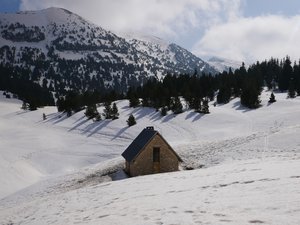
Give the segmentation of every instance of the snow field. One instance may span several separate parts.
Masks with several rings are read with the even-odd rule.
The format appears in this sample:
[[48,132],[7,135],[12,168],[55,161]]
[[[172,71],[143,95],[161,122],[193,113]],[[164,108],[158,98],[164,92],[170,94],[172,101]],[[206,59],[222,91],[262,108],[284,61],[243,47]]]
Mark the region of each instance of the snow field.
[[[188,111],[175,116],[170,114],[163,118],[154,109],[144,108],[128,108],[128,101],[117,101],[120,114],[119,120],[94,122],[86,120],[83,111],[68,118],[57,112],[54,107],[46,107],[33,112],[20,111],[21,102],[11,99],[0,98],[0,184],[0,224],[158,224],[300,224],[300,210],[299,174],[300,156],[300,123],[299,119],[300,105],[299,97],[295,99],[286,99],[286,93],[275,93],[277,102],[271,105],[267,103],[270,93],[265,91],[262,94],[262,107],[256,110],[248,110],[240,106],[238,98],[225,105],[210,106],[211,114],[203,115]],[[119,156],[143,128],[152,125],[159,131],[184,160],[183,166],[203,169],[146,176],[111,182],[107,174],[122,166],[124,160]],[[129,128],[125,122],[131,113],[136,117],[137,125]],[[47,114],[47,119],[42,121],[42,113]],[[104,108],[98,107],[99,113]]]
[[146,176],[88,186],[73,190],[51,193],[22,201],[17,205],[1,209],[1,215],[4,220],[4,224],[112,224],[250,224],[299,224],[300,206],[299,202],[300,196],[299,188],[300,182],[300,158],[296,160],[247,160],[240,162],[228,163],[200,170],[178,172]]

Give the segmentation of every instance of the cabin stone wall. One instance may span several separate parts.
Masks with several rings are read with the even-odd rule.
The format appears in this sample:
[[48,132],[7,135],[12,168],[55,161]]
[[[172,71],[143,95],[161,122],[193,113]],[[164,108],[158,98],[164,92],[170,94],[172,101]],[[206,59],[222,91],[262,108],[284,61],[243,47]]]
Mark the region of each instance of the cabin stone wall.
[[130,172],[130,162],[126,161],[125,166],[125,171],[128,175]]
[[132,176],[144,175],[148,174],[152,174],[154,173],[153,162],[153,148],[155,147],[159,147],[160,149],[160,171],[161,173],[166,172],[178,171],[179,162],[177,157],[160,135],[157,134],[145,148],[136,158],[136,159],[131,162],[130,165],[126,165],[126,167],[129,171],[129,174]]

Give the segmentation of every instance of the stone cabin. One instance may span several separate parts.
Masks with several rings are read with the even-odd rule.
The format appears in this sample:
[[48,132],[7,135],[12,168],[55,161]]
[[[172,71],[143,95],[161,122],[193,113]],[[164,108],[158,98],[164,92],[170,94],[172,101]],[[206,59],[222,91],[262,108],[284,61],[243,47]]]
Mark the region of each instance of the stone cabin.
[[179,164],[182,160],[167,142],[161,135],[161,134],[152,127],[147,127],[140,133],[122,154],[126,161],[126,165],[125,172],[130,176],[135,176],[167,172],[178,171]]

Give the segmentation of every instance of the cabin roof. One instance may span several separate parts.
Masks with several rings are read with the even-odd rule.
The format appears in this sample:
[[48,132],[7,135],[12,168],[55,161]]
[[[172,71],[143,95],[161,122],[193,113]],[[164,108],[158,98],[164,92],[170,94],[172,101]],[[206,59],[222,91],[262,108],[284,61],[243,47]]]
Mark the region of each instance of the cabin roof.
[[[122,155],[126,160],[126,161],[130,162],[134,159],[136,158],[136,157],[144,148],[153,138],[155,135],[160,134],[152,127],[148,127],[144,129],[143,130],[133,141],[122,154]],[[171,149],[180,161],[182,161],[182,160],[170,146]],[[163,137],[162,137],[165,142],[169,145]]]
[[151,128],[145,128],[134,140],[127,148],[122,154],[122,156],[127,160],[125,161],[129,161],[129,162],[133,160],[145,146],[158,132]]

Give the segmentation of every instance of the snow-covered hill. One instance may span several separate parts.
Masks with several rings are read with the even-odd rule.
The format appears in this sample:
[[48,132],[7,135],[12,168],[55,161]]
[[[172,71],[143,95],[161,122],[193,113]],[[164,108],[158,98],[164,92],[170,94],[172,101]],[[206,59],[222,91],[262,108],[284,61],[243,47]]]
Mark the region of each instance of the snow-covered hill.
[[235,61],[236,60],[231,60],[219,57],[212,57],[207,61],[210,66],[214,67],[217,71],[221,72],[226,71],[228,72],[231,67],[232,70],[233,71],[241,67],[243,62]]
[[[60,93],[60,85],[78,90],[98,89],[111,87],[120,92],[126,90],[128,86],[141,84],[151,76],[160,79],[168,73],[194,73],[195,70],[207,73],[216,73],[215,69],[188,51],[174,44],[158,44],[157,39],[153,37],[145,41],[134,39],[128,40],[102,28],[65,9],[55,8],[49,8],[38,11],[28,11],[15,14],[0,14],[0,62],[7,63],[6,66],[20,67],[29,70],[29,79],[42,85],[44,81],[46,86]],[[164,40],[159,43],[166,43]]]
[[28,197],[24,199],[20,197],[13,199],[8,203],[2,201],[0,217],[5,224],[102,224],[108,225],[121,224],[127,225],[178,224],[206,224],[210,225],[221,224],[239,225],[250,224],[285,224],[290,225],[299,224],[300,207],[299,202],[300,195],[299,191],[300,179],[299,173],[300,167],[299,155],[297,158],[283,159],[285,158],[241,161],[201,170],[180,172],[152,176],[147,176],[119,181],[90,185],[76,189],[61,188],[51,189],[46,193]]
[[[139,51],[146,54],[151,56],[164,64],[165,68],[169,71],[174,70],[183,73],[189,72],[190,74],[194,74],[195,70],[201,75],[202,72],[207,73],[215,74],[217,70],[213,69],[214,67],[211,66],[185,49],[173,43],[169,43],[166,41],[154,36],[151,36],[138,33],[124,33],[119,35],[121,35]],[[185,71],[181,68],[186,68],[187,70]]]
[[[210,106],[211,114],[204,115],[188,111],[175,116],[171,114],[161,117],[159,112],[149,108],[129,108],[127,101],[117,101],[121,118],[113,121],[107,120],[96,122],[86,120],[82,111],[68,118],[56,112],[56,108],[48,107],[31,112],[20,111],[21,102],[1,97],[0,104],[0,184],[0,224],[156,224],[300,224],[299,188],[300,182],[300,122],[299,118],[300,106],[300,98],[286,99],[286,93],[276,93],[277,103],[268,104],[270,92],[263,91],[262,96],[262,107],[256,110],[249,110],[240,106],[239,100],[235,99],[226,105]],[[174,148],[184,160],[183,167],[195,168],[195,170],[153,175],[114,181],[107,174],[122,166],[123,160],[120,155],[142,129],[150,125],[154,126]],[[129,128],[125,122],[131,113],[137,118],[137,125]],[[42,113],[47,114],[47,119],[42,121]],[[104,109],[99,107],[100,112]]]

